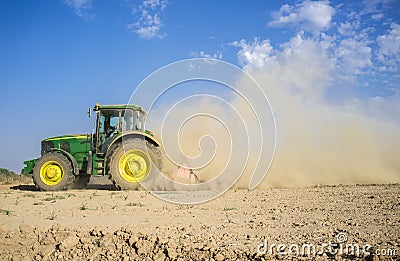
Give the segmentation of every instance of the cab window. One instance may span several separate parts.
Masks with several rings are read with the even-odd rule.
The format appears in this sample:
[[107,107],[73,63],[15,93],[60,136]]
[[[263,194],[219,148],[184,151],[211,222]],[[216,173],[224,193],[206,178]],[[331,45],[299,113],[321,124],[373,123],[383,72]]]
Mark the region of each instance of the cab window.
[[97,147],[99,151],[104,151],[108,148],[107,147],[111,142],[116,134],[118,134],[119,130],[119,118],[120,112],[117,110],[104,110],[99,113],[98,139]]
[[133,111],[130,109],[125,109],[127,110],[122,110],[121,122],[122,132],[125,132],[133,129]]

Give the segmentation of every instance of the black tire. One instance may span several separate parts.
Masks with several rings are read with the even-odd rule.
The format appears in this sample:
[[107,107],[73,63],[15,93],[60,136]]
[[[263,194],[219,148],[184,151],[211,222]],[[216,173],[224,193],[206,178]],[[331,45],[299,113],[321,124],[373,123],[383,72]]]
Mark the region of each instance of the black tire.
[[67,157],[60,153],[51,152],[44,155],[37,161],[33,170],[33,180],[37,188],[43,191],[53,191],[66,190],[73,181],[74,177],[72,165]]
[[86,188],[88,183],[89,183],[90,179],[91,176],[87,174],[79,174],[79,175],[75,177],[75,179],[71,185],[70,188],[73,189],[82,189]]
[[146,142],[149,154],[153,163],[159,171],[162,171],[163,164],[162,161],[162,154],[159,147],[158,147],[148,141]]
[[[132,139],[127,139],[122,142],[112,145],[109,152],[107,157],[107,161],[106,170],[110,178],[115,186],[118,190],[137,190],[141,184],[139,182],[148,178],[152,168],[151,159],[148,153],[145,140],[138,138],[134,138]],[[134,175],[130,172],[130,168],[127,170],[126,164],[121,164],[121,162],[124,162],[125,153],[130,151],[137,152],[143,160],[138,163],[138,167],[139,171],[143,169],[148,170],[142,172],[146,173],[138,180],[135,180]],[[124,168],[120,166],[125,166]],[[145,166],[146,168],[142,167]]]

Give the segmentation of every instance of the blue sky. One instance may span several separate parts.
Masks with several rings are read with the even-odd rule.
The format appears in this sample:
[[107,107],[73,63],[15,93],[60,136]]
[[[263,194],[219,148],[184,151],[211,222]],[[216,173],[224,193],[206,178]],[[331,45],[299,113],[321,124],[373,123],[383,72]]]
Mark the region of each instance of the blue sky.
[[[154,0],[136,1],[124,0],[106,1],[92,0],[38,1],[30,0],[20,1],[0,1],[0,75],[1,97],[0,109],[3,115],[0,139],[0,166],[20,171],[23,160],[40,156],[40,139],[63,134],[91,132],[93,124],[86,114],[87,107],[92,106],[98,101],[103,104],[124,103],[128,101],[133,90],[144,78],[155,70],[177,60],[198,57],[208,57],[220,59],[237,65],[251,72],[272,63],[283,64],[285,52],[295,51],[296,42],[307,43],[321,51],[325,60],[327,85],[324,89],[324,99],[332,103],[343,103],[356,100],[366,103],[380,101],[382,106],[389,105],[393,120],[399,113],[400,72],[400,2],[395,0],[341,1],[172,1]],[[315,59],[314,53],[303,52],[309,60]]]

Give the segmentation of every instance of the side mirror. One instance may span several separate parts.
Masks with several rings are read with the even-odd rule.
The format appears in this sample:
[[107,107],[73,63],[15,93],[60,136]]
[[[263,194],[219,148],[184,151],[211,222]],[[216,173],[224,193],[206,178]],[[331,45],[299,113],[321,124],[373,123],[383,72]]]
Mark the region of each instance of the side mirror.
[[92,108],[90,107],[89,107],[87,112],[89,119],[91,116],[92,112]]

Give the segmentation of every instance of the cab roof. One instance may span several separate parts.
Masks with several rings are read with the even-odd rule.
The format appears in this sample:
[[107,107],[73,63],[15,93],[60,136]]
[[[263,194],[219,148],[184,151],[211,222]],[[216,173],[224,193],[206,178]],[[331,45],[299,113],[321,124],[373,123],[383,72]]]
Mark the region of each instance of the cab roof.
[[94,108],[94,111],[97,111],[103,109],[130,109],[137,110],[145,112],[143,108],[140,106],[132,104],[123,104],[105,105],[101,105],[98,103],[97,102]]

